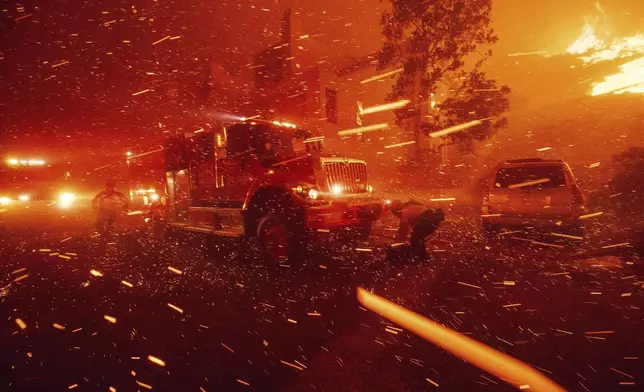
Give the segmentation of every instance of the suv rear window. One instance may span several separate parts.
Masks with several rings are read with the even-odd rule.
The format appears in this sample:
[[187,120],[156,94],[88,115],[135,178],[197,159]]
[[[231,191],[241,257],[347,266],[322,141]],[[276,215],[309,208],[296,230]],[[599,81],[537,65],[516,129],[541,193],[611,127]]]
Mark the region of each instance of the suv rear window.
[[495,178],[495,188],[551,188],[564,187],[566,183],[564,171],[562,167],[558,165],[542,166],[544,165],[531,165],[527,166],[501,168],[498,171]]

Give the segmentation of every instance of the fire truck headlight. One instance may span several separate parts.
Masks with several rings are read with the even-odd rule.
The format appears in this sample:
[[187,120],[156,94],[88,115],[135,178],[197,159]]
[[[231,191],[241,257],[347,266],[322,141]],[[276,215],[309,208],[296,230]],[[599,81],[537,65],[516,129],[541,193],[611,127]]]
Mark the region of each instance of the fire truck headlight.
[[21,201],[25,202],[30,200],[30,196],[27,194],[23,194],[19,195],[18,199]]
[[59,195],[59,198],[58,203],[61,208],[68,208],[72,205],[74,200],[75,200],[75,195],[72,193],[68,192],[64,192]]
[[315,200],[318,198],[319,194],[317,189],[313,188],[310,188],[308,192],[308,196],[311,200]]
[[339,184],[333,184],[331,188],[331,193],[334,195],[341,195],[343,192],[343,187]]
[[10,204],[11,200],[9,197],[0,197],[0,205],[5,205]]
[[156,193],[154,193],[149,196],[151,201],[155,202],[159,200],[159,195]]

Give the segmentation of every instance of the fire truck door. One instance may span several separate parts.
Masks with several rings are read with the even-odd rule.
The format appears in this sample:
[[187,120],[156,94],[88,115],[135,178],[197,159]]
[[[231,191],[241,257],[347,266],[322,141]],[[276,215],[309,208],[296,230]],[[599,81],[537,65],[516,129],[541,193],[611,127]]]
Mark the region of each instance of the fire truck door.
[[218,160],[218,168],[223,185],[219,190],[220,198],[220,205],[226,207],[241,208],[246,195],[254,180],[256,171],[259,164],[255,155],[245,151],[245,153]]

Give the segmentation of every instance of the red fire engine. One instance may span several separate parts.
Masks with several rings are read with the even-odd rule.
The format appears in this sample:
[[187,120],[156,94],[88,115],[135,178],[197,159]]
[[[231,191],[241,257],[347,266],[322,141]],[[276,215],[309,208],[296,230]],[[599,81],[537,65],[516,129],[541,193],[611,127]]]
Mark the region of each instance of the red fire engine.
[[[382,208],[381,202],[373,197],[373,189],[368,181],[366,163],[361,160],[323,155],[322,150],[322,137],[311,137],[308,132],[288,123],[253,120],[223,125],[210,131],[205,130],[169,139],[165,147],[165,194],[160,196],[157,205],[164,205],[163,221],[170,228],[211,234],[220,236],[256,238],[265,257],[270,260],[279,261],[287,259],[303,246],[321,234],[347,230],[365,236],[369,236],[372,222],[379,218]],[[141,196],[148,196],[146,203],[154,205],[158,189],[153,193],[140,183]],[[145,156],[131,155],[129,167]],[[157,154],[150,152],[147,158]]]

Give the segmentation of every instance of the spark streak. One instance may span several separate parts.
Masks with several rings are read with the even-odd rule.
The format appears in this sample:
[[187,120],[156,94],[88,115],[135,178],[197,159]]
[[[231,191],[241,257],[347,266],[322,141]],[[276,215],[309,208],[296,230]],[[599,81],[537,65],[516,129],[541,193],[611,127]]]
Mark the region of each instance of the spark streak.
[[380,124],[376,124],[362,127],[344,130],[338,132],[338,136],[342,136],[360,134],[365,132],[376,131],[386,129],[390,126],[386,123],[378,123]]
[[539,179],[515,184],[508,185],[508,189],[513,189],[531,186],[546,183],[551,181],[551,179],[549,178],[543,178]]
[[564,389],[530,366],[510,356],[445,327],[407,309],[376,295],[370,293],[359,287],[357,293],[358,300],[363,306],[427,340],[487,372],[494,375],[516,387],[523,385],[530,385],[535,391],[550,392],[563,392]]
[[400,68],[386,73],[374,76],[360,81],[360,84],[364,84],[382,79],[395,75],[402,72],[404,68]]
[[19,318],[16,318],[15,321],[19,328],[23,330],[26,329],[27,326],[25,322]]
[[408,142],[404,142],[390,145],[385,146],[384,148],[387,149],[399,147],[415,144],[417,142],[415,141],[406,141]]
[[98,277],[102,277],[103,275],[104,274],[99,271],[92,269],[90,271],[91,276],[92,275]]
[[61,62],[53,65],[52,66],[51,68],[56,68],[67,64],[70,62],[67,60],[65,60]]
[[593,213],[582,215],[579,218],[580,220],[587,219],[603,215],[603,212],[595,212],[597,213]]
[[149,361],[153,363],[162,367],[163,367],[166,365],[164,361],[159,358],[156,357],[151,355],[148,355],[147,358]]
[[132,94],[132,96],[135,96],[140,95],[146,93],[150,91],[150,89],[146,89],[142,90],[138,92]]
[[162,42],[171,38],[171,36],[167,35],[169,36],[166,36],[152,43],[152,45],[156,45]]
[[436,198],[430,199],[430,201],[435,202],[451,201],[455,201],[457,199],[453,197],[445,197],[443,198]]
[[475,120],[461,124],[446,128],[442,130],[436,131],[429,134],[430,137],[435,138],[445,136],[449,134],[461,131],[481,124],[485,121],[491,119],[491,117],[482,119]]
[[304,369],[301,367],[286,361],[282,360],[280,360],[281,363],[296,369],[300,371]]
[[360,111],[362,115],[370,114],[375,113],[391,110],[395,110],[407,106],[411,101],[407,99],[403,99],[395,102],[387,103],[370,107],[365,108]]
[[170,271],[180,275],[184,272],[171,266],[168,266],[168,270],[170,270]]

